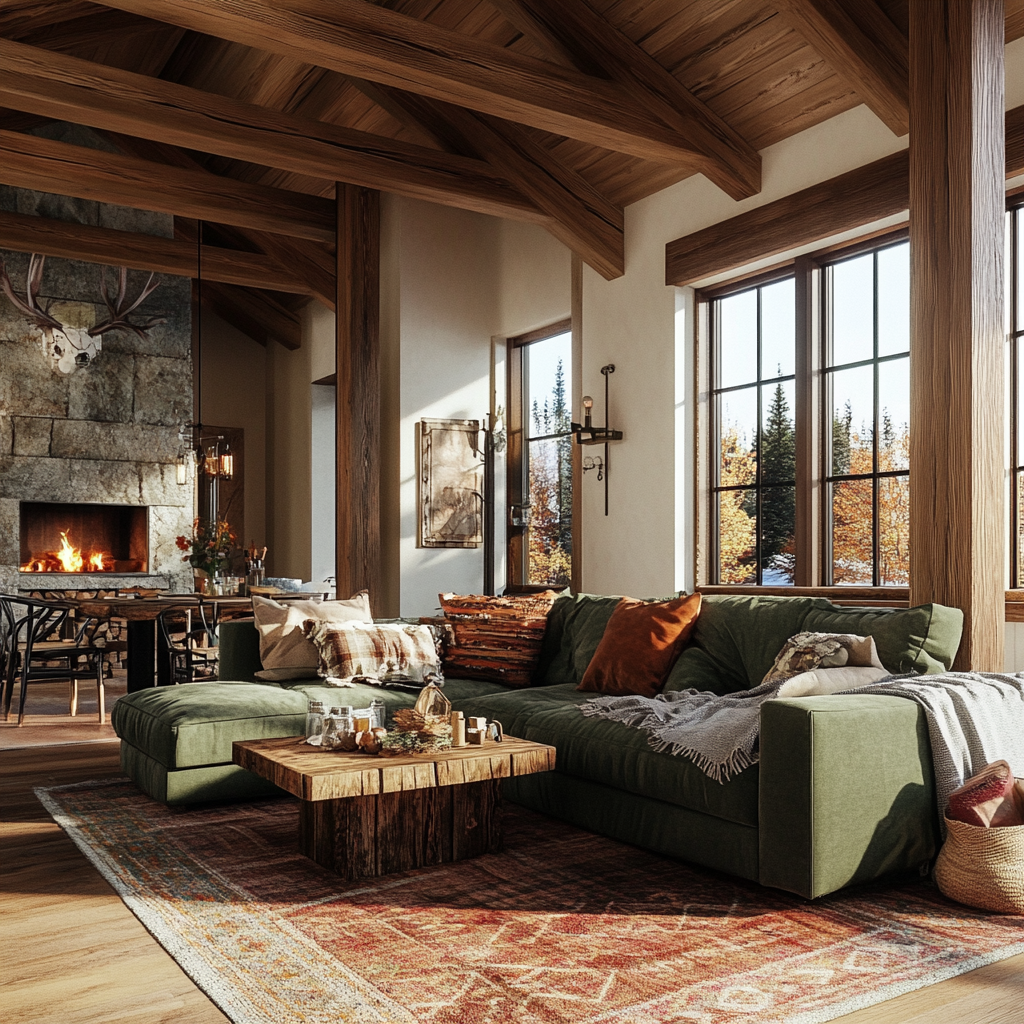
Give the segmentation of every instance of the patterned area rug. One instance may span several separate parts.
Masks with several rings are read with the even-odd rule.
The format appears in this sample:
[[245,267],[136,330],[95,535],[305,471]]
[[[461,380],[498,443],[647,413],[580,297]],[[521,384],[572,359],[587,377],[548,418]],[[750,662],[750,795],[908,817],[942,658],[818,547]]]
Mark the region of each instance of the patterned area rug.
[[841,893],[812,903],[640,851],[511,806],[505,809],[506,852],[456,864],[346,884],[298,854],[296,843],[298,803],[290,798],[191,810],[171,810],[142,796],[129,782],[115,781],[36,791],[48,810],[116,889],[133,912],[194,980],[234,1022],[404,1024],[660,1024],[668,1022],[815,1024],[1024,951],[1024,918],[988,915],[951,903],[925,883],[874,886]]

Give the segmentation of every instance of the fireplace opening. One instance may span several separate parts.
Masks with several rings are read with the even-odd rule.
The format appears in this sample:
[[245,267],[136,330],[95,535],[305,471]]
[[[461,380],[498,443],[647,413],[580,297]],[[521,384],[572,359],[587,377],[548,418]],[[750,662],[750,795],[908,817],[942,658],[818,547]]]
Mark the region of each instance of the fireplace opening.
[[146,507],[77,503],[20,502],[20,529],[21,573],[145,573],[148,569],[148,511]]

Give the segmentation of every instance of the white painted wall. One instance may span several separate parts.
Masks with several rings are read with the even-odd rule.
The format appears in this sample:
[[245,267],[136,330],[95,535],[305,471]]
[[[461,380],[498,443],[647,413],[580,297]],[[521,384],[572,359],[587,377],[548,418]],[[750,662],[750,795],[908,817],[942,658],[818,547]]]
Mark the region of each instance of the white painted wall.
[[244,431],[244,497],[246,538],[239,538],[239,544],[244,545],[254,538],[262,545],[266,532],[267,487],[266,466],[266,354],[263,347],[213,313],[205,310],[202,319],[202,350],[201,372],[202,418],[208,423],[220,426],[241,427]]
[[[431,614],[437,609],[440,590],[479,594],[483,585],[483,549],[426,549],[417,547],[417,430],[421,418],[486,418],[490,407],[490,355],[492,339],[516,335],[565,317],[570,311],[570,253],[540,228],[387,196],[382,217],[382,357],[384,365],[399,368],[398,430],[393,442],[398,445],[398,566],[401,615]],[[496,546],[500,555],[504,540],[499,537]]]
[[333,385],[311,384],[311,538],[311,580],[318,583],[336,574],[336,528],[336,389]]
[[304,309],[302,317],[302,346],[296,351],[290,351],[276,343],[268,345],[266,352],[267,462],[267,575],[311,580],[312,570],[311,545],[311,379],[311,358],[315,343],[315,323],[311,311],[317,307],[311,304]]

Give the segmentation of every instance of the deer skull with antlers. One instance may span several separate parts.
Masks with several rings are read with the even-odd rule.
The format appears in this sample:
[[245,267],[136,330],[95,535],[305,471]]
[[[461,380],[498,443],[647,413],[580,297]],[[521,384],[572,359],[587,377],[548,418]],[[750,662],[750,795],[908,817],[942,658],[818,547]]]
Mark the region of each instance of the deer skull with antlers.
[[64,324],[37,303],[46,256],[33,253],[28,266],[25,298],[21,298],[15,292],[2,258],[0,258],[0,285],[11,303],[41,331],[44,351],[62,373],[70,373],[77,368],[86,366],[100,353],[103,333],[116,329],[129,330],[144,338],[151,327],[167,322],[164,318],[152,317],[140,322],[133,322],[128,318],[159,285],[152,272],[137,299],[129,304],[127,297],[127,268],[120,268],[116,295],[111,295],[107,288],[105,268],[102,279],[102,294],[109,313],[108,317],[90,329],[86,330]]

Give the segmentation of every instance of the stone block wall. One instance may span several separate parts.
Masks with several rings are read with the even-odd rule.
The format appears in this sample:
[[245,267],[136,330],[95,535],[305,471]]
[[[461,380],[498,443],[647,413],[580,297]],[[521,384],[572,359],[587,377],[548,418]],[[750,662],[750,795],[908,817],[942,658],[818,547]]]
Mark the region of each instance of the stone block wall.
[[[95,502],[149,506],[150,574],[163,578],[153,583],[181,591],[192,590],[191,568],[182,561],[174,539],[190,529],[194,503],[193,484],[177,485],[175,467],[180,428],[192,418],[191,285],[187,279],[160,274],[160,285],[136,313],[167,318],[144,339],[121,329],[103,334],[101,352],[90,364],[65,375],[44,354],[41,333],[0,293],[0,590],[22,587],[27,577],[19,577],[19,501]],[[0,209],[171,237],[174,228],[169,217],[0,186]],[[39,301],[63,322],[88,329],[107,315],[101,292],[102,267],[86,263],[49,257],[45,264]],[[29,255],[0,250],[16,292],[23,295]],[[129,273],[129,294],[138,294],[148,274]],[[116,268],[107,268],[107,284],[116,285]]]

